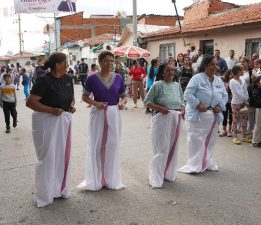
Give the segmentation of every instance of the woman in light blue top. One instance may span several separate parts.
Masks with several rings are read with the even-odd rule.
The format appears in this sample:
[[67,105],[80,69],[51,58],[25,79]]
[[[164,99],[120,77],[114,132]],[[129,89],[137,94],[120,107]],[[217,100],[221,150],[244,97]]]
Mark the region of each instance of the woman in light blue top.
[[203,172],[206,170],[218,170],[218,166],[213,161],[213,151],[218,133],[218,125],[223,119],[222,111],[225,111],[228,97],[225,87],[221,79],[215,75],[217,68],[217,61],[214,56],[204,55],[199,70],[200,73],[192,77],[187,86],[184,95],[185,101],[187,102],[185,115],[187,131],[188,155],[188,160],[186,165],[179,169],[180,172],[191,173],[198,173]]
[[[151,62],[151,66],[147,68],[147,73],[148,77],[147,75],[146,87],[146,91],[148,92],[153,84],[155,80],[157,73],[158,70],[157,69],[156,64],[157,66],[157,61],[156,59],[152,59]],[[145,112],[146,114],[150,114],[151,112],[149,108],[147,108]]]
[[163,73],[164,80],[154,83],[148,93],[144,101],[145,105],[158,113],[152,117],[152,124],[151,129],[153,152],[153,156],[149,165],[149,179],[150,185],[154,188],[161,188],[165,179],[173,182],[176,178],[178,147],[179,136],[181,125],[182,112],[184,112],[183,99],[183,93],[180,84],[172,81],[175,75],[175,66],[167,63],[164,67],[164,75]]

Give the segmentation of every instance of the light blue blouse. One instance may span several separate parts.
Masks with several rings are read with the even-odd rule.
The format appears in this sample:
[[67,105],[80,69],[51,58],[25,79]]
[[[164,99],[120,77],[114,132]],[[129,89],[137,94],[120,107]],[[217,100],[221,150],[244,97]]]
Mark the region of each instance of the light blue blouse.
[[181,105],[184,103],[183,94],[180,84],[176,82],[172,82],[168,83],[164,81],[156,81],[152,86],[146,96],[144,103],[146,106],[148,103],[152,103],[163,106],[171,110],[179,110]]
[[[184,98],[187,103],[186,106],[185,117],[187,121],[193,122],[199,121],[199,113],[200,113],[196,107],[201,102],[207,106],[205,107],[210,107],[214,108],[218,105],[221,105],[222,111],[226,111],[226,104],[228,100],[228,96],[223,82],[220,77],[214,76],[214,79],[211,84],[208,77],[205,73],[200,73],[193,76],[189,82],[187,86],[184,94]],[[218,123],[222,122],[223,118],[222,112],[218,113],[217,121]]]

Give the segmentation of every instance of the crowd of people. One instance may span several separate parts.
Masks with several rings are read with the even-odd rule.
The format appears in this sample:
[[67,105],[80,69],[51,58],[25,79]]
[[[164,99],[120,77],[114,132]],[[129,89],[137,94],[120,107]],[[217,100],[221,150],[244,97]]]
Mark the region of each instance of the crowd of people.
[[[154,188],[161,188],[164,180],[175,181],[177,171],[185,173],[201,173],[207,170],[218,170],[218,166],[214,163],[213,156],[214,148],[217,137],[231,137],[234,144],[245,142],[251,143],[253,147],[261,147],[261,61],[255,52],[251,60],[246,57],[235,58],[235,52],[230,49],[228,58],[224,59],[220,57],[220,51],[216,49],[214,55],[203,55],[200,49],[195,54],[195,47],[185,53],[179,53],[176,60],[171,55],[166,62],[162,63],[159,57],[151,60],[150,66],[145,60],[133,60],[129,68],[117,57],[110,51],[102,51],[98,57],[98,65],[92,64],[90,69],[83,59],[75,65],[74,70],[68,71],[67,56],[61,52],[53,53],[44,63],[40,62],[34,70],[29,70],[29,63],[22,69],[19,64],[14,68],[1,68],[0,104],[3,108],[6,125],[6,133],[10,133],[10,114],[13,118],[13,127],[17,126],[16,97],[16,92],[19,88],[18,80],[22,77],[27,106],[33,110],[32,118],[33,138],[38,162],[36,166],[35,187],[36,202],[38,207],[43,207],[52,203],[55,198],[67,198],[68,194],[70,167],[71,135],[71,113],[75,113],[74,86],[72,74],[76,73],[83,87],[82,100],[91,107],[89,129],[89,136],[87,146],[85,179],[79,184],[78,188],[87,190],[96,191],[104,187],[111,189],[124,189],[120,169],[120,145],[122,120],[120,111],[126,108],[128,94],[133,98],[134,109],[138,107],[138,98],[141,98],[146,113],[152,114],[151,138],[153,155],[149,165],[149,183]],[[187,134],[187,141],[188,159],[186,165],[178,169],[177,162],[181,125],[184,118]],[[219,126],[222,122],[222,129],[219,133]],[[242,130],[242,138],[237,137]],[[30,89],[31,81],[34,85]]]

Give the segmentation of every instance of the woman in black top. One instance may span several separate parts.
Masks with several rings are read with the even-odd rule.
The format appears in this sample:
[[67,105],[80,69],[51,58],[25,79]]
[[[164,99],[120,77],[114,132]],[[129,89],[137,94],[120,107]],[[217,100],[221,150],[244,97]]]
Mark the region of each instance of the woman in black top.
[[178,79],[183,91],[184,92],[190,80],[194,74],[194,71],[191,65],[191,62],[189,57],[187,55],[184,59],[184,63],[183,66],[182,66],[177,69],[178,73]]
[[32,133],[38,161],[36,165],[35,186],[36,203],[38,207],[43,207],[52,203],[54,198],[64,197],[68,198],[68,176],[70,160],[71,138],[71,113],[75,112],[74,101],[74,92],[72,78],[66,74],[68,66],[66,56],[65,54],[56,52],[52,54],[42,68],[45,70],[50,68],[50,72],[41,77],[38,78],[31,91],[31,94],[28,99],[26,105],[30,108],[34,110],[32,117]]

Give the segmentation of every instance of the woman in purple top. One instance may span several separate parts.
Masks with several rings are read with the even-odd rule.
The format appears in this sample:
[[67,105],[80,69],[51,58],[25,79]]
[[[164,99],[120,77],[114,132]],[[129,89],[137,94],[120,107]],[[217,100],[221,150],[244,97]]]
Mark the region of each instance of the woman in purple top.
[[[105,187],[112,189],[121,189],[125,186],[122,183],[120,169],[119,149],[121,134],[121,119],[120,110],[122,110],[127,102],[127,98],[126,96],[124,82],[121,75],[111,72],[113,67],[114,59],[114,55],[108,51],[102,51],[98,57],[98,60],[102,71],[95,73],[87,77],[84,88],[84,92],[82,97],[83,101],[93,106],[90,115],[89,134],[87,151],[85,180],[80,185],[79,183],[78,188],[95,191]],[[92,93],[94,98],[94,99],[89,98]]]

